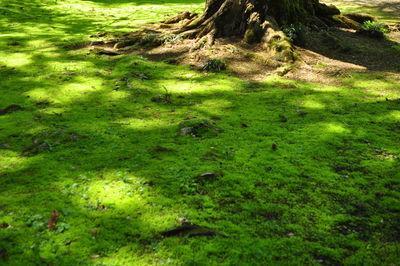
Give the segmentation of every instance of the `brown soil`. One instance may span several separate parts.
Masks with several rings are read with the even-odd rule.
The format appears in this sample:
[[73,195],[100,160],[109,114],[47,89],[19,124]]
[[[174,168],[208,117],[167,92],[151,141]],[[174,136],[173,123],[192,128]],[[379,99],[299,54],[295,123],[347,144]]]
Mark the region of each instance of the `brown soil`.
[[328,83],[336,83],[339,77],[344,77],[349,76],[349,72],[383,72],[400,80],[400,53],[394,50],[393,46],[400,44],[400,36],[399,32],[393,32],[389,34],[387,40],[377,40],[356,34],[354,30],[340,29],[331,29],[331,34],[339,40],[342,47],[332,48],[333,44],[327,43],[321,32],[312,32],[304,48],[298,47],[297,50],[301,58],[299,66],[293,71],[289,72],[286,76],[298,80]]
[[217,39],[211,47],[205,44],[199,47],[199,43],[190,39],[182,39],[162,44],[149,42],[144,45],[136,45],[130,46],[125,43],[124,48],[117,49],[120,43],[142,38],[146,33],[159,36],[170,35],[172,31],[169,25],[165,24],[144,25],[144,33],[133,33],[114,40],[108,43],[100,42],[92,44],[93,48],[100,48],[107,52],[101,54],[134,54],[143,56],[155,61],[162,61],[173,64],[189,65],[200,70],[209,59],[219,59],[227,62],[227,71],[243,79],[250,80],[262,80],[267,76],[275,73],[292,79],[324,83],[339,83],[339,78],[349,76],[349,72],[359,72],[376,71],[383,72],[400,80],[400,53],[394,50],[393,46],[400,45],[400,27],[392,26],[392,32],[387,35],[388,39],[380,40],[372,39],[358,34],[353,30],[337,28],[331,28],[327,31],[310,31],[307,36],[307,40],[302,47],[294,47],[298,58],[294,63],[288,63],[277,55],[273,55],[270,51],[257,44],[250,45],[235,39]]

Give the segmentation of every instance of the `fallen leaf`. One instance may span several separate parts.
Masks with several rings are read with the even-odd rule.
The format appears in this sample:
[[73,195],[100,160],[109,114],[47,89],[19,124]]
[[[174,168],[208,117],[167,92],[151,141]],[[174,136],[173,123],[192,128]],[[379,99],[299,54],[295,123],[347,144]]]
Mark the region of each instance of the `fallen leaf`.
[[48,228],[49,230],[53,230],[56,226],[59,216],[59,212],[56,210],[52,212],[51,217],[48,221]]

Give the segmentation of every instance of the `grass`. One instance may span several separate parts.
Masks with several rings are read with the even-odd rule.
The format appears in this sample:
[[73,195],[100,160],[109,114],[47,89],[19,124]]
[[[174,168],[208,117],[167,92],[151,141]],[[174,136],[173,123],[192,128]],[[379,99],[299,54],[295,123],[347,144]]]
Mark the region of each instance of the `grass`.
[[[42,1],[2,0],[0,7],[0,109],[16,103],[24,109],[0,116],[0,265],[143,265],[160,264],[183,265],[296,265],[300,264],[397,265],[400,257],[400,193],[400,113],[399,109],[400,87],[397,79],[389,78],[383,73],[354,74],[343,79],[344,86],[331,86],[287,80],[272,76],[261,82],[246,82],[222,73],[206,73],[126,55],[112,57],[91,54],[86,50],[70,50],[63,47],[88,41],[99,32],[129,32],[142,23],[159,20],[168,14],[188,9],[201,10],[201,2],[177,1]],[[184,220],[213,229],[229,237],[161,237],[160,232],[177,226]],[[178,124],[187,119],[209,119],[222,131],[217,134],[203,137],[180,136]],[[59,210],[60,217],[54,230],[48,230],[47,224],[53,210]],[[211,172],[220,173],[217,178],[200,183],[197,176]],[[154,101],[156,97],[169,100]]]

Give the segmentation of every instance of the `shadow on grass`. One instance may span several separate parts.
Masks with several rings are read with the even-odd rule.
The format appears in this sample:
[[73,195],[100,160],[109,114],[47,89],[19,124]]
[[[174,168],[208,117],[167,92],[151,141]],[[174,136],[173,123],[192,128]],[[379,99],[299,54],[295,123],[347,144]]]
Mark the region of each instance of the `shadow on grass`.
[[376,71],[388,71],[398,73],[400,58],[400,53],[393,47],[399,45],[399,42],[387,39],[379,40],[360,35],[356,33],[340,29],[331,29],[331,35],[335,36],[336,40],[326,37],[323,33],[311,32],[305,48],[331,59],[349,63],[363,67],[367,70]]
[[[385,101],[373,91],[369,93],[351,86],[343,88],[326,88],[313,84],[286,82],[249,83],[228,79],[222,75],[205,75],[181,68],[125,56],[115,58],[77,55],[70,55],[69,60],[91,63],[89,72],[68,75],[53,88],[61,73],[37,82],[24,80],[34,68],[40,73],[57,61],[58,57],[33,59],[31,64],[15,69],[15,76],[9,76],[7,87],[13,84],[24,87],[24,92],[13,96],[13,100],[23,106],[26,110],[0,117],[2,125],[2,142],[11,146],[2,149],[7,159],[1,175],[4,217],[21,230],[4,229],[3,241],[10,254],[10,262],[88,263],[92,254],[104,263],[124,260],[131,256],[140,261],[172,258],[178,263],[194,263],[201,260],[218,261],[228,257],[233,264],[241,262],[254,263],[254,255],[263,247],[275,257],[260,254],[261,259],[271,262],[281,260],[311,262],[321,258],[332,263],[338,263],[351,256],[347,241],[357,241],[357,250],[365,260],[364,246],[373,243],[379,250],[380,243],[396,241],[399,236],[397,221],[398,209],[390,203],[399,200],[393,193],[399,186],[396,176],[399,166],[397,157],[398,121],[395,116],[397,101]],[[177,225],[180,217],[219,230],[232,238],[226,239],[161,239],[158,232]],[[214,138],[196,138],[179,135],[178,122],[194,117],[212,119],[224,131]],[[73,141],[48,140],[48,147],[28,157],[21,157],[20,152],[32,143],[39,132],[71,132],[84,138]],[[43,226],[27,225],[27,221],[35,214],[42,214],[42,223],[54,208],[63,213],[61,223],[69,226],[63,233],[49,232]],[[223,178],[199,184],[195,176],[209,171],[223,173]],[[164,93],[165,86],[172,95],[172,104],[156,103],[151,98]],[[307,251],[295,259],[281,253],[280,244],[300,252],[305,246]],[[93,80],[95,88],[74,87],[84,80]],[[47,100],[53,103],[43,107],[34,103]],[[384,226],[372,217],[381,217],[387,221]],[[32,251],[18,250],[27,245],[33,245]],[[72,93],[67,96],[60,95],[62,89]],[[284,115],[289,122],[282,122],[278,115]],[[270,148],[274,142],[280,147],[275,151]],[[157,146],[167,147],[168,151],[158,151]],[[245,255],[237,255],[232,244]],[[294,232],[298,236],[295,242],[290,234]]]

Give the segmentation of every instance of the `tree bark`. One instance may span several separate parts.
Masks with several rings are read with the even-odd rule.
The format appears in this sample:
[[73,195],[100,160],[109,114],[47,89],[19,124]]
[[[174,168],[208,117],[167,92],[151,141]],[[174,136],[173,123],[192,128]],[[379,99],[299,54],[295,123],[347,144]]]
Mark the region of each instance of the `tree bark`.
[[[275,32],[279,29],[279,26],[295,23],[310,24],[323,24],[327,17],[341,13],[336,7],[322,4],[317,0],[207,0],[205,10],[202,15],[191,20],[178,31],[188,37],[195,38],[201,38],[208,37],[209,41],[213,42],[214,38],[223,37],[242,37],[248,42],[257,42],[265,39],[265,35]],[[267,42],[272,37],[266,37]]]

